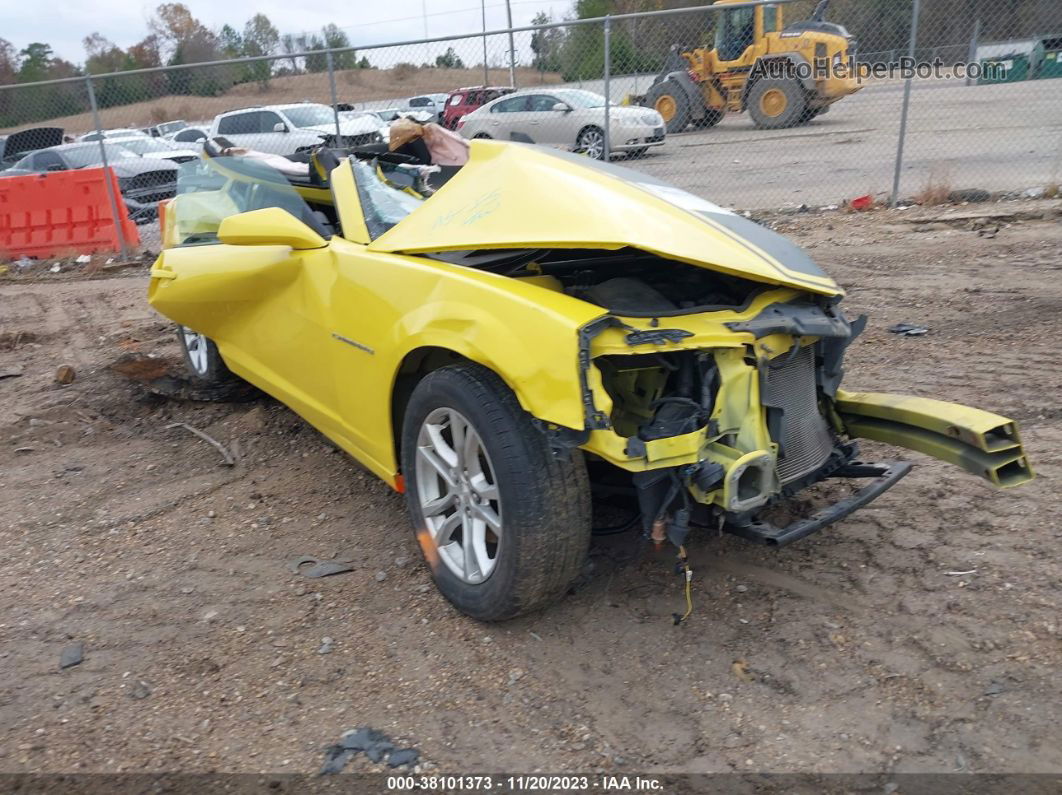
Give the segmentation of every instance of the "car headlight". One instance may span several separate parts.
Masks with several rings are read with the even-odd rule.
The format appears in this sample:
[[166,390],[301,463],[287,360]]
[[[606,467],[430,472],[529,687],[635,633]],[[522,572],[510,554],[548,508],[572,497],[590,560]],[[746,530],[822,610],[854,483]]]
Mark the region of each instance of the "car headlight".
[[644,124],[652,126],[658,126],[663,124],[663,118],[656,112],[652,112],[639,117],[639,121]]
[[382,142],[384,140],[383,137],[379,131],[373,133],[372,138],[373,142],[378,143]]

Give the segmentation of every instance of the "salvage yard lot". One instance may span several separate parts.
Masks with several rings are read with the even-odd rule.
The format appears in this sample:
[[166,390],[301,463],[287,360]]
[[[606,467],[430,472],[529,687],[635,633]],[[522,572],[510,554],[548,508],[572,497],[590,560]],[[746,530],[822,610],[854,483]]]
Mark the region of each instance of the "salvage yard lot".
[[[892,187],[903,91],[902,82],[875,83],[833,105],[828,113],[806,126],[774,131],[756,130],[747,115],[731,116],[712,129],[669,136],[666,145],[631,165],[721,204],[741,208],[776,208],[788,205],[828,205],[866,194],[888,195]],[[1007,85],[965,87],[960,81],[916,81],[912,94],[900,199],[920,193],[930,180],[956,189],[975,188],[991,191],[1014,191],[1060,183],[1062,174],[1062,80],[1041,80]],[[1013,102],[1022,112],[1000,120],[1001,109]]]
[[[7,771],[318,771],[324,749],[344,730],[367,724],[420,749],[429,771],[476,771],[1062,771],[1060,582],[1062,439],[1062,202],[986,204],[986,210],[1024,212],[1024,220],[917,224],[938,211],[772,216],[780,231],[802,244],[849,290],[848,314],[870,313],[870,326],[849,350],[847,386],[944,397],[1017,418],[1039,480],[1003,493],[955,469],[915,456],[916,470],[894,489],[838,526],[777,552],[701,533],[691,540],[695,611],[687,626],[671,626],[682,599],[669,552],[642,551],[625,535],[595,541],[590,568],[576,593],[544,612],[499,625],[481,625],[459,615],[431,588],[399,496],[357,468],[288,410],[266,397],[235,404],[162,398],[110,366],[130,355],[154,354],[177,365],[173,331],[145,304],[146,274],[98,279],[41,276],[0,279],[0,373],[21,368],[23,375],[0,380],[0,540],[7,555],[0,604],[0,769]],[[293,574],[288,565],[303,555],[352,559],[355,571],[316,581]],[[188,422],[240,452],[236,468],[221,467],[218,453],[175,424]],[[926,337],[898,338],[885,330],[898,321],[927,325]],[[85,661],[60,672],[60,651],[83,643]],[[68,387],[53,383],[59,365],[72,365],[78,376]]]

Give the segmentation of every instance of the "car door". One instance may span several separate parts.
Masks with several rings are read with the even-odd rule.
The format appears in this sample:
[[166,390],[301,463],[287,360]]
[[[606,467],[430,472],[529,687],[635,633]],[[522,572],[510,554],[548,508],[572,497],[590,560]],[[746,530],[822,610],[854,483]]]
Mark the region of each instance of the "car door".
[[486,132],[490,137],[503,140],[510,140],[511,133],[515,131],[530,134],[522,127],[526,125],[527,96],[522,95],[503,100],[491,106],[486,124]]
[[528,133],[536,143],[559,144],[570,146],[576,137],[577,131],[570,129],[572,125],[570,119],[572,111],[559,111],[553,109],[558,103],[563,104],[556,96],[545,94],[529,95],[526,116]]
[[45,150],[41,150],[33,155],[33,169],[39,172],[58,171],[67,170],[68,166],[57,152]]
[[[200,162],[181,165],[182,177],[187,171],[193,178],[179,180],[179,192],[166,213],[173,216],[175,246],[165,248],[153,270],[148,301],[167,317],[213,339],[227,365],[239,375],[291,407],[329,435],[342,432],[331,369],[328,294],[334,275],[331,265],[330,232],[282,175],[258,159],[223,157],[201,161],[213,172],[210,183],[197,172]],[[269,239],[274,230],[267,224],[254,224],[255,212],[280,209],[321,237],[322,246],[300,249]],[[237,241],[222,242],[218,235],[224,220],[251,218],[252,233]]]
[[250,110],[231,114],[220,119],[217,128],[217,135],[226,138],[236,146],[254,149],[258,149],[265,143],[259,141],[260,135],[259,111]]

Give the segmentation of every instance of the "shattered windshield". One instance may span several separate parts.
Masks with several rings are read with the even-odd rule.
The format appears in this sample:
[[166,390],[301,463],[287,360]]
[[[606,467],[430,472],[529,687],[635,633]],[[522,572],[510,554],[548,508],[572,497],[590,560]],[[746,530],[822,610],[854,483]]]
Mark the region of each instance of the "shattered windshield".
[[363,213],[370,236],[375,239],[409,215],[423,203],[424,198],[411,192],[413,179],[397,167],[380,165],[376,162],[366,162],[351,157],[351,161]]

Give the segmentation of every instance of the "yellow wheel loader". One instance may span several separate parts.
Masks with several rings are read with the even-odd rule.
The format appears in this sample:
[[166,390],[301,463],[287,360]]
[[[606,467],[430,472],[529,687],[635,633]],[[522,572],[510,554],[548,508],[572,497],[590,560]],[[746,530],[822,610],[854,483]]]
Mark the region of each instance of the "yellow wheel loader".
[[832,103],[860,89],[850,58],[856,49],[854,40],[843,26],[823,20],[829,0],[822,0],[809,19],[784,26],[782,5],[768,3],[752,6],[743,0],[717,0],[716,5],[736,5],[715,13],[713,46],[687,49],[675,44],[662,70],[645,96],[632,98],[634,103],[654,108],[665,119],[667,133],[681,132],[691,125],[702,128],[715,126],[727,112],[748,111],[758,129],[777,129],[802,124],[827,111]]

